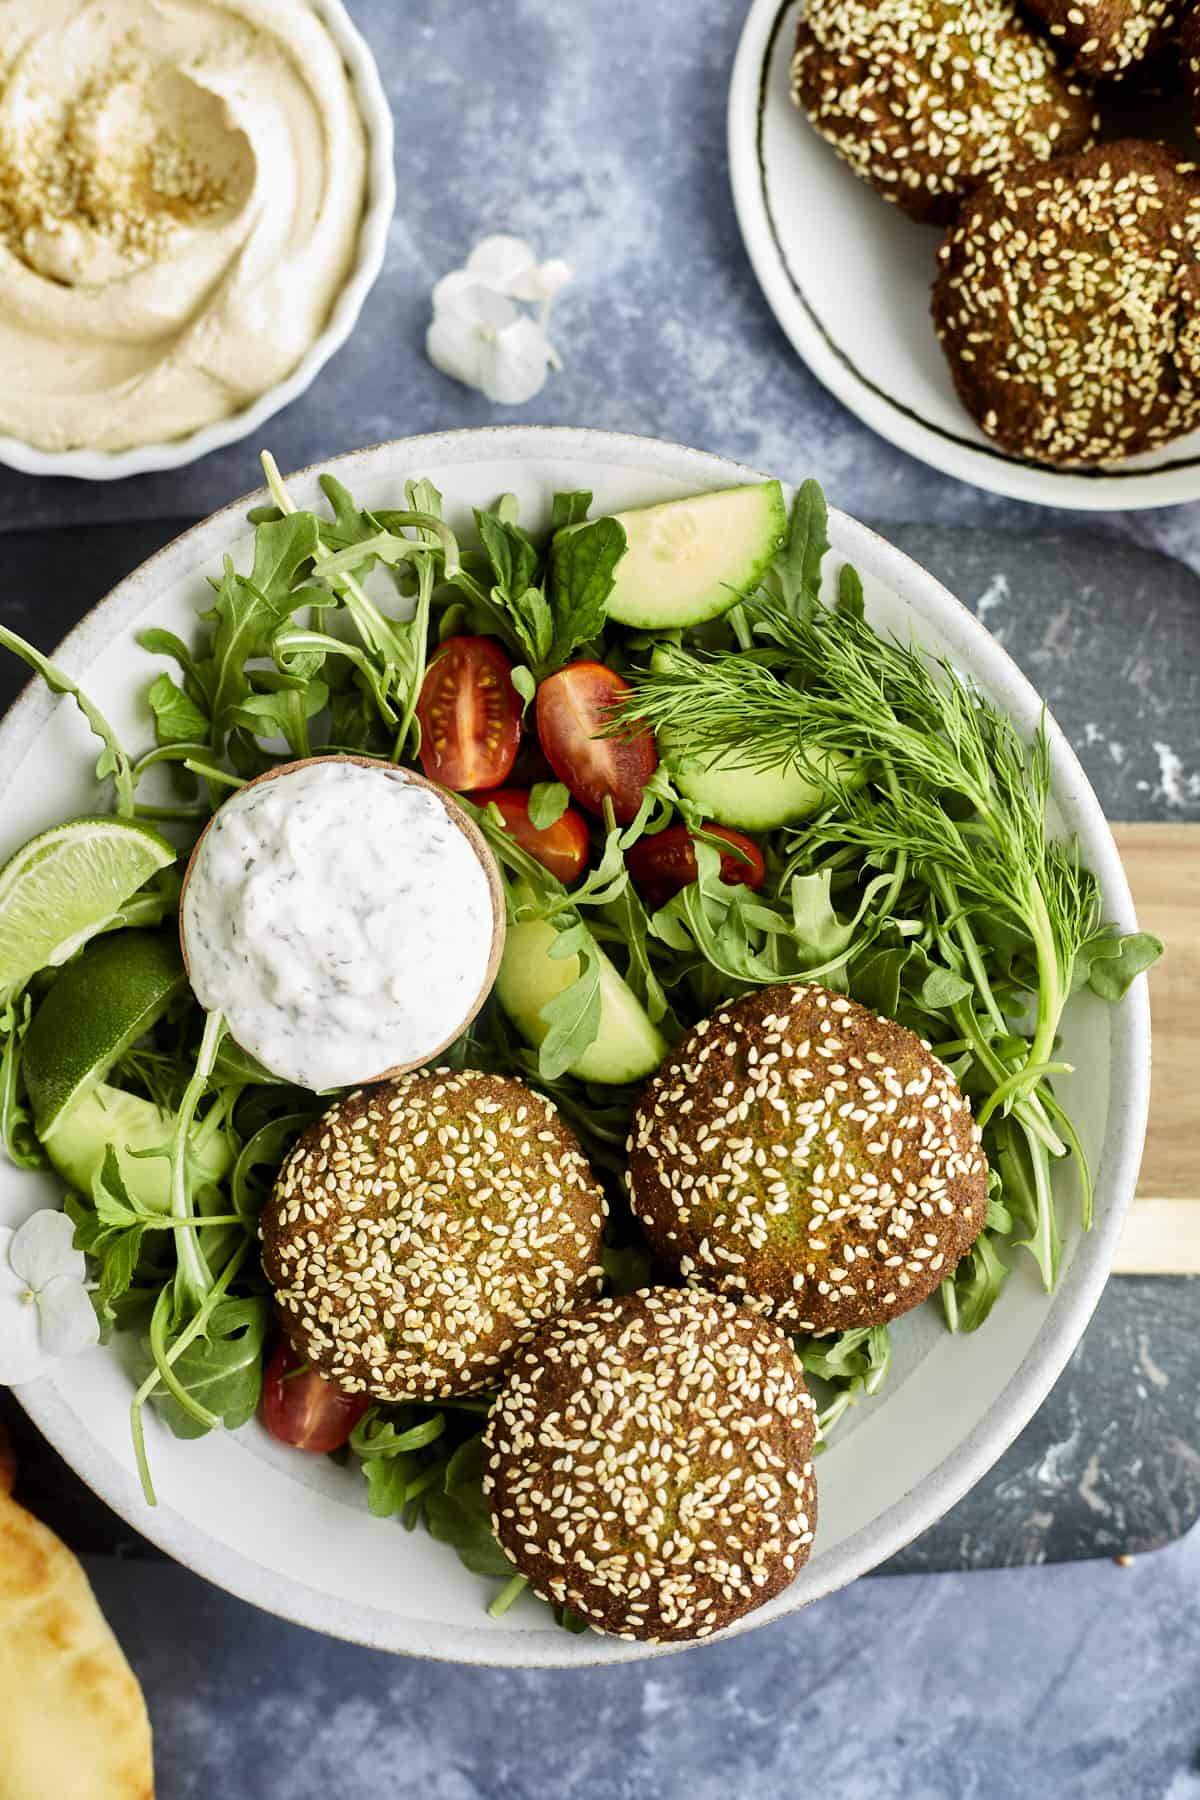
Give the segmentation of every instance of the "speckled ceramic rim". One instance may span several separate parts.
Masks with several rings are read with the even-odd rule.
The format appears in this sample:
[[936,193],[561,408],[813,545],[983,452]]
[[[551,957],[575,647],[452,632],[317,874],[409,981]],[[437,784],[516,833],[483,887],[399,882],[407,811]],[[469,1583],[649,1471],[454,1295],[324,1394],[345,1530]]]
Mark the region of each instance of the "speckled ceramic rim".
[[[308,757],[277,765],[244,784],[239,793],[318,765],[343,764],[378,771],[390,778],[432,793],[457,831],[465,839],[481,868],[487,884],[492,916],[492,933],[488,959],[479,991],[453,1031],[429,1048],[418,1060],[389,1068],[374,1075],[358,1077],[346,1085],[362,1086],[392,1080],[423,1067],[444,1053],[470,1027],[493,987],[504,948],[507,925],[503,890],[498,864],[481,830],[453,795],[425,776],[380,759],[361,755],[344,754]],[[194,844],[181,883],[179,904],[180,950],[186,972],[190,975],[190,962],[183,924],[184,899],[199,856],[217,814],[213,815]]]
[[103,481],[182,467],[213,451],[244,439],[307,390],[326,363],[351,335],[367,296],[383,267],[397,197],[393,159],[394,132],[392,112],[374,57],[341,0],[308,0],[341,51],[367,134],[366,196],[354,268],[333,306],[327,325],[289,376],[258,397],[248,408],[181,438],[119,451],[43,451],[12,437],[0,436],[0,462],[26,473]]
[[[946,1460],[897,1504],[802,1571],[788,1595],[796,1608],[844,1586],[892,1556],[963,1497],[1018,1435],[1061,1374],[1104,1288],[1136,1181],[1147,1119],[1150,1069],[1149,1005],[1143,977],[1110,1016],[1110,1104],[1097,1189],[1095,1227],[1081,1242],[1047,1309],[1045,1324],[1010,1384]],[[103,1443],[79,1438],[77,1419],[45,1380],[15,1394],[29,1415],[78,1475],[132,1526],[177,1560],[235,1595],[293,1622],[370,1647],[481,1666],[574,1667],[653,1658],[687,1647],[608,1642],[597,1655],[590,1639],[490,1629],[414,1621],[369,1605],[333,1598],[254,1563],[162,1506],[151,1514],[142,1507],[136,1480]],[[695,485],[763,480],[761,473],[712,455],[657,440],[571,428],[507,427],[426,436],[337,457],[322,463],[352,487],[381,448],[410,471],[492,458],[564,466],[590,459]],[[919,595],[934,615],[944,616],[967,638],[981,681],[1015,707],[1037,707],[1037,693],[1005,652],[966,607],[904,553],[846,515],[831,515],[850,555],[883,584]],[[140,617],[157,582],[205,564],[215,547],[227,541],[230,517],[267,498],[259,489],[185,532],[126,578],[64,639],[56,658],[80,678],[113,637]],[[1056,796],[1100,883],[1106,916],[1125,932],[1137,926],[1132,900],[1111,832],[1079,762],[1059,727],[1047,720]],[[58,701],[36,680],[28,685],[0,725],[0,770],[11,771],[30,748]],[[753,1613],[721,1637],[733,1636],[765,1621]]]
[[[750,262],[775,317],[803,361],[830,392],[879,435],[934,468],[979,487],[1022,500],[1077,510],[1137,509],[1182,503],[1200,498],[1200,456],[1179,457],[1149,469],[1068,470],[1026,462],[980,440],[957,435],[907,407],[866,376],[817,315],[806,296],[802,273],[789,262],[774,219],[763,145],[763,131],[772,62],[781,31],[793,29],[798,0],[755,0],[745,23],[733,69],[727,113],[728,155],[735,208]],[[798,114],[796,129],[806,129]]]

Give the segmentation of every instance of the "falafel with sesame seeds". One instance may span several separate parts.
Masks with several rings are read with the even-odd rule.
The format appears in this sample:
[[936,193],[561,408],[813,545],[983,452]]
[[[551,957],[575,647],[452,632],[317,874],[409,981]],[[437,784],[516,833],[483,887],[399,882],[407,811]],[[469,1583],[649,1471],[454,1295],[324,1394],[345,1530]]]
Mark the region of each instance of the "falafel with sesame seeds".
[[553,1314],[598,1294],[603,1277],[599,1254],[607,1204],[577,1141],[550,1101],[514,1078],[436,1068],[355,1093],[334,1106],[299,1138],[282,1164],[260,1225],[263,1263],[284,1329],[299,1354],[344,1390],[390,1401],[447,1399],[494,1387],[524,1342]]
[[1191,102],[1193,124],[1196,131],[1200,134],[1200,5],[1191,7],[1185,18],[1180,36],[1180,60],[1185,86]]
[[641,1097],[629,1143],[631,1205],[657,1256],[676,1265],[689,1285],[716,1289],[773,1318],[786,1331],[814,1334],[887,1322],[924,1300],[968,1251],[986,1223],[988,1168],[970,1108],[949,1071],[914,1033],[843,996],[809,984],[768,987],[728,1005],[696,1026],[660,1068]]
[[935,326],[963,405],[995,443],[1013,455],[1060,466],[1103,466],[1151,449],[1200,426],[1200,174],[1162,145],[1124,139],[1040,168],[994,174],[976,189],[941,247],[932,305]]
[[516,1359],[484,1432],[484,1486],[496,1539],[537,1594],[578,1614],[599,1631],[658,1644],[707,1638],[779,1594],[808,1559],[816,1523],[816,1491],[812,1459],[817,1417],[798,1359],[783,1332],[758,1316],[714,1295],[654,1288],[557,1317]]
[[1091,78],[1118,79],[1141,68],[1167,45],[1178,26],[1185,0],[1025,0],[1026,9],[1042,22],[1055,45],[1063,52],[1074,73]]
[[962,195],[986,172],[1011,165],[1043,161],[1091,142],[1097,123],[1086,91],[1060,71],[1053,51],[1021,17],[1013,0],[806,0],[791,65],[792,100],[860,177],[919,222],[947,223],[955,216]]

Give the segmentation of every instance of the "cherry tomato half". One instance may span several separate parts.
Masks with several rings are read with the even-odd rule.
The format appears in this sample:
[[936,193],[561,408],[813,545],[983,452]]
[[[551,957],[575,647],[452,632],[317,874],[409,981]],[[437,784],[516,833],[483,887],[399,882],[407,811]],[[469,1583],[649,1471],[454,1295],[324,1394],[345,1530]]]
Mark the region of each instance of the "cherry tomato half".
[[516,843],[530,854],[565,885],[572,883],[586,867],[589,848],[588,828],[581,814],[569,806],[552,826],[541,828],[534,826],[529,816],[529,792],[521,789],[507,788],[477,794],[476,799],[481,806],[490,802],[498,807]]
[[598,736],[610,722],[613,708],[633,691],[620,675],[598,662],[574,662],[540,684],[536,701],[537,730],[543,751],[556,775],[587,810],[602,815],[604,798],[611,799],[617,822],[630,823],[638,810],[645,785],[659,764],[654,736],[648,729],[628,738]]
[[506,778],[515,760],[520,739],[522,703],[511,681],[512,665],[502,648],[491,639],[480,637],[452,637],[442,645],[426,672],[416,710],[421,729],[420,761],[426,775],[454,791],[466,792],[498,785]]
[[[674,825],[653,836],[641,837],[626,853],[626,863],[632,880],[650,909],[655,910],[696,879],[698,871],[693,843],[685,825]],[[705,831],[731,844],[739,854],[721,854],[721,881],[729,885],[744,885],[757,891],[765,877],[764,859],[757,845],[740,831],[720,825],[705,824]]]
[[262,1407],[265,1426],[279,1441],[310,1453],[327,1453],[342,1446],[370,1406],[370,1396],[345,1393],[317,1371],[307,1367],[285,1338],[274,1349],[264,1376]]

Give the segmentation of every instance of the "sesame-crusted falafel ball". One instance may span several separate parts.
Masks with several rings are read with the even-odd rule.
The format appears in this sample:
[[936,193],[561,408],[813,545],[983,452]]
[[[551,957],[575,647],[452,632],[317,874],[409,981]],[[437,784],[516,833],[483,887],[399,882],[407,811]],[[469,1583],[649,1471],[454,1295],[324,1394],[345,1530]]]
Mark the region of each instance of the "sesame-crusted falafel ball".
[[1138,68],[1164,48],[1178,24],[1185,0],[1024,0],[1028,10],[1044,23],[1049,35],[1077,73],[1095,78],[1118,78]]
[[1042,161],[1090,142],[1096,124],[1083,89],[1060,73],[1052,49],[1026,24],[1012,0],[807,0],[797,33],[791,73],[793,101],[855,172],[889,200],[920,221],[945,223],[953,218],[963,193],[988,170]]
[[994,175],[974,192],[939,251],[940,271],[933,292],[933,317],[962,402],[986,433],[1007,452],[1065,466],[1109,465],[1200,427],[1200,175],[1163,146],[1125,139],[1041,168]]
[[353,1094],[333,1107],[300,1137],[283,1163],[261,1222],[263,1260],[285,1331],[300,1355],[343,1389],[388,1400],[450,1398],[494,1386],[519,1348],[547,1317],[601,1290],[600,1237],[607,1206],[582,1151],[550,1101],[513,1078],[438,1068]]
[[484,1485],[496,1538],[539,1596],[568,1607],[601,1631],[654,1643],[705,1638],[777,1595],[808,1559],[817,1515],[812,1459],[816,1413],[797,1357],[783,1332],[759,1317],[714,1295],[654,1288],[558,1317],[520,1354],[491,1413],[484,1437]]
[[819,985],[771,986],[725,1007],[695,1027],[647,1084],[629,1140],[631,1203],[658,1257],[675,1262],[689,1285],[718,1289],[769,1315],[788,1331],[819,1333],[886,1322],[925,1299],[965,1254],[985,1225],[988,1167],[969,1108],[951,1074],[914,1033]]
[[1183,76],[1192,105],[1193,126],[1200,134],[1200,5],[1192,7],[1185,18],[1180,39],[1180,52]]

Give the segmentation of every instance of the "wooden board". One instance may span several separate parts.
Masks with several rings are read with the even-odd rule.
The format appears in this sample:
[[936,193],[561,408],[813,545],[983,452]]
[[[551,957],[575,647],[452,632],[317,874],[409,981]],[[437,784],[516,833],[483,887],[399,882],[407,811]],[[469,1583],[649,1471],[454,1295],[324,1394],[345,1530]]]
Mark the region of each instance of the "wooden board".
[[1122,1273],[1200,1274],[1200,824],[1149,823],[1113,826],[1132,890],[1140,926],[1163,939],[1167,953],[1149,976],[1153,1035],[1153,1069],[1150,1122],[1136,1197],[1114,1265]]

